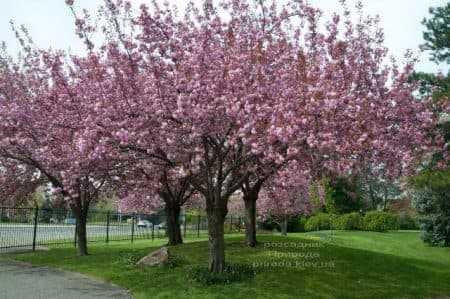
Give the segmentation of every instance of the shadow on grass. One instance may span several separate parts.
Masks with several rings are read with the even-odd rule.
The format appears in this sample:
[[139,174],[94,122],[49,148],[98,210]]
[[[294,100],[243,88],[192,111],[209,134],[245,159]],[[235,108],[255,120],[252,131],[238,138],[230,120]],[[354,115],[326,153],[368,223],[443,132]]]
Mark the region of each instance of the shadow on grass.
[[193,283],[188,283],[186,279],[186,266],[194,264],[207,264],[209,257],[207,241],[196,242],[170,247],[170,253],[184,260],[183,265],[172,269],[162,266],[150,268],[142,268],[135,266],[137,260],[162,244],[149,245],[145,244],[98,246],[91,246],[91,255],[86,257],[76,257],[73,248],[56,248],[49,252],[11,256],[12,258],[88,274],[117,284],[130,290],[136,298],[307,298],[422,298],[442,296],[450,293],[450,269],[438,263],[351,248],[341,247],[306,238],[263,235],[259,237],[261,243],[255,248],[246,248],[242,238],[227,238],[226,257],[229,262],[253,264],[259,273],[251,280],[227,285],[218,285],[207,287]]

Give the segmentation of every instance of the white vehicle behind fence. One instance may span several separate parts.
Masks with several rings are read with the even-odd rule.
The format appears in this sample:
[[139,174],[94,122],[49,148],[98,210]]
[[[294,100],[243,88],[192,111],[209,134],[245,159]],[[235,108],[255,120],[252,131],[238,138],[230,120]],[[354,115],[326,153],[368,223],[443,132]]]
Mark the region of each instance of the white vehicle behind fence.
[[137,227],[150,228],[154,225],[149,221],[147,220],[139,220],[137,224]]

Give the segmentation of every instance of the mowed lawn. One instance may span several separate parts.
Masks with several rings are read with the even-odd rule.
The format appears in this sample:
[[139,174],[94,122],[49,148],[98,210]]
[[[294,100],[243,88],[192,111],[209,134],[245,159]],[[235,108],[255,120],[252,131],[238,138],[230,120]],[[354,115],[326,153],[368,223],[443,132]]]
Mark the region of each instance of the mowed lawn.
[[183,245],[170,248],[170,252],[182,261],[181,265],[173,269],[162,266],[144,269],[134,265],[137,260],[162,245],[163,240],[156,241],[138,242],[132,245],[128,243],[90,244],[90,255],[86,257],[77,257],[73,247],[57,247],[47,252],[5,256],[14,259],[80,272],[115,283],[129,290],[137,298],[324,298],[430,298],[450,296],[450,248],[434,248],[424,245],[419,238],[417,232],[395,232],[385,233],[363,232],[334,232],[294,233],[286,237],[268,234],[259,236],[260,245],[253,249],[244,247],[242,236],[227,236],[226,260],[237,263],[247,263],[255,266],[258,274],[252,279],[228,285],[205,286],[185,280],[187,267],[194,264],[207,264],[209,253],[206,239],[192,239]]

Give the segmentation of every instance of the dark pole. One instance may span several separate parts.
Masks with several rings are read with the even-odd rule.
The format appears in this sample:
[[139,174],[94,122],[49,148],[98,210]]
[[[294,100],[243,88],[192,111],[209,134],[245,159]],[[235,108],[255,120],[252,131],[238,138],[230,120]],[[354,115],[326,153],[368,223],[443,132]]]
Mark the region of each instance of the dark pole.
[[75,228],[74,233],[75,231],[74,238],[74,246],[76,249],[77,245],[77,219],[75,222]]
[[151,238],[153,242],[154,239],[154,234],[155,224],[153,224],[152,227],[152,231]]
[[106,242],[108,245],[109,241],[109,235],[110,219],[110,211],[107,211],[106,228]]
[[238,227],[238,232],[240,232],[241,228],[241,219],[239,215],[238,220],[238,224],[237,229]]
[[134,227],[135,223],[134,225],[135,220],[134,217],[135,219],[135,214],[133,211],[132,218],[132,224],[131,239],[131,243],[135,242],[134,241]]
[[33,239],[32,250],[34,253],[36,246],[36,242],[37,226],[38,212],[38,208],[37,205],[35,209],[34,222]]
[[200,237],[200,225],[201,217],[199,213],[198,217],[197,226],[197,237]]

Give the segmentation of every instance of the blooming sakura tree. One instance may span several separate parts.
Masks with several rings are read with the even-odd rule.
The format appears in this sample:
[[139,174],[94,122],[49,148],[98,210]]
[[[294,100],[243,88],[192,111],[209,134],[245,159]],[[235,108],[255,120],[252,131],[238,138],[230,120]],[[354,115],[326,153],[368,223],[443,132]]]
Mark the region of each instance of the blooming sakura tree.
[[[96,53],[102,59],[103,75],[116,84],[113,90],[103,90],[104,96],[97,101],[97,110],[107,122],[108,130],[104,136],[108,141],[110,152],[119,152],[125,159],[121,162],[126,165],[126,171],[120,175],[120,181],[115,180],[121,190],[125,190],[126,197],[121,203],[121,208],[128,210],[164,208],[169,245],[182,244],[179,220],[181,208],[188,199],[195,200],[195,192],[189,182],[189,176],[180,170],[180,159],[186,160],[190,153],[179,148],[186,146],[173,140],[180,139],[186,131],[170,112],[177,108],[177,102],[164,96],[170,96],[173,91],[168,76],[173,72],[173,58],[164,52],[169,40],[166,31],[173,30],[174,25],[168,18],[165,22],[157,22],[148,15],[145,6],[141,7],[142,14],[130,22],[131,6],[126,2],[106,0],[103,10],[105,25],[100,31],[106,32],[106,37]],[[77,29],[89,49],[95,46],[89,36],[100,29],[91,24],[89,13],[82,18],[76,18]],[[66,2],[75,14],[72,1]],[[134,37],[134,32],[141,32]],[[111,106],[112,100],[116,105]],[[158,11],[156,3],[154,8]],[[170,124],[170,130],[166,127]]]
[[[343,4],[344,12],[341,16],[336,14],[326,25],[326,30],[322,33],[317,30],[321,14],[312,8],[301,5],[302,1],[296,1],[300,8],[291,10],[289,16],[299,15],[308,28],[290,27],[295,45],[282,53],[289,66],[282,71],[285,79],[278,83],[280,87],[276,89],[285,102],[280,106],[285,112],[280,119],[285,125],[277,129],[285,134],[283,138],[296,159],[305,167],[310,167],[312,177],[320,178],[323,174],[338,176],[361,170],[366,162],[384,166],[392,177],[397,177],[413,170],[412,166],[422,155],[436,146],[442,150],[443,141],[441,135],[431,128],[437,117],[430,102],[414,100],[413,92],[418,86],[414,83],[408,83],[407,79],[412,70],[413,60],[407,55],[408,60],[403,71],[394,63],[383,66],[388,50],[382,46],[383,36],[375,18],[363,18],[356,24],[350,23],[349,12]],[[267,179],[284,165],[265,159],[266,163],[259,163],[259,168],[242,187],[247,210],[247,244],[253,247],[256,243],[254,212],[259,192]],[[275,39],[274,34],[289,35],[289,31],[272,33],[270,38]],[[264,51],[264,58],[267,59],[269,51]],[[267,25],[268,21],[262,18],[263,24]],[[360,15],[362,6],[358,4]],[[442,109],[448,109],[448,105]]]
[[350,22],[349,11],[334,16],[327,24],[325,32],[319,32],[320,12],[299,0],[289,2],[286,6],[268,5],[263,1],[229,1],[216,5],[211,1],[204,1],[201,9],[189,4],[184,17],[180,21],[172,9],[153,3],[151,9],[143,4],[127,30],[119,28],[115,20],[131,12],[129,4],[106,2],[116,38],[101,49],[103,57],[112,68],[112,80],[118,88],[118,94],[106,98],[100,105],[104,107],[104,118],[110,120],[111,138],[118,138],[121,146],[131,152],[145,153],[155,161],[169,164],[172,173],[188,179],[191,186],[205,198],[210,238],[211,272],[222,272],[225,266],[223,225],[228,209],[228,199],[236,190],[243,188],[246,194],[258,194],[264,181],[292,159],[310,171],[309,175],[314,180],[327,171],[342,175],[357,169],[363,160],[368,163],[384,163],[391,172],[406,170],[425,153],[442,145],[442,140],[434,130],[433,122],[437,116],[430,101],[416,101],[412,95],[416,86],[407,80],[412,67],[412,60],[401,70],[394,64],[382,66],[388,51],[382,46],[382,34],[373,18],[363,18],[355,25]]
[[312,182],[309,177],[309,170],[302,170],[295,162],[291,162],[283,170],[266,182],[261,193],[261,197],[258,201],[258,214],[262,220],[270,218],[280,225],[282,233],[285,236],[287,232],[287,225],[288,217],[293,215],[306,214],[310,213],[312,209],[311,202],[311,194]]
[[114,174],[119,157],[116,152],[106,152],[106,140],[99,137],[104,128],[101,123],[95,121],[95,106],[98,93],[100,80],[91,80],[95,75],[95,67],[88,67],[96,64],[95,55],[84,58],[70,57],[59,51],[34,50],[30,44],[24,43],[24,52],[22,58],[16,63],[6,56],[1,56],[0,81],[0,158],[5,168],[4,176],[23,183],[22,177],[15,175],[21,170],[26,171],[26,175],[50,182],[58,193],[62,194],[74,213],[77,220],[77,236],[79,255],[88,255],[86,240],[86,220],[90,204],[95,201],[110,176]]
[[[66,56],[62,52],[30,51],[21,65],[6,59],[1,71],[0,94],[0,157],[34,168],[63,193],[82,222],[90,203],[105,183],[129,175],[120,182],[133,188],[124,204],[130,207],[165,205],[168,214],[177,210],[193,190],[204,198],[207,213],[212,272],[221,273],[225,267],[224,221],[227,214],[229,198],[239,189],[243,192],[247,211],[250,246],[255,244],[255,207],[259,192],[264,188],[269,209],[285,213],[306,209],[305,181],[316,181],[325,173],[342,175],[359,169],[362,163],[383,164],[393,174],[411,170],[415,162],[428,152],[442,149],[443,139],[435,130],[436,108],[430,100],[417,101],[413,96],[416,85],[408,81],[412,60],[401,70],[394,64],[384,64],[387,53],[375,18],[363,18],[353,25],[346,9],[326,23],[325,30],[319,31],[321,13],[301,0],[292,0],[282,7],[275,2],[226,0],[217,5],[212,0],[203,0],[201,9],[190,3],[182,19],[169,7],[161,6],[155,1],[148,7],[142,4],[136,16],[128,2],[106,0],[102,15],[107,23],[103,28],[94,26],[87,13],[83,18],[76,17],[77,32],[84,40],[88,49],[86,57]],[[93,44],[90,34],[105,34],[105,41],[98,46]],[[150,197],[141,196],[145,187]],[[73,1],[66,1],[74,12]]]
[[17,206],[23,204],[25,205],[37,188],[47,183],[46,177],[37,177],[34,168],[23,165],[19,165],[15,163],[9,163],[10,161],[0,159],[0,205],[9,206]]

